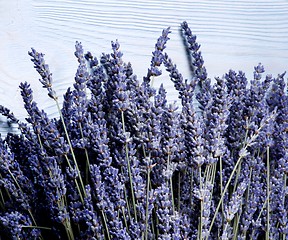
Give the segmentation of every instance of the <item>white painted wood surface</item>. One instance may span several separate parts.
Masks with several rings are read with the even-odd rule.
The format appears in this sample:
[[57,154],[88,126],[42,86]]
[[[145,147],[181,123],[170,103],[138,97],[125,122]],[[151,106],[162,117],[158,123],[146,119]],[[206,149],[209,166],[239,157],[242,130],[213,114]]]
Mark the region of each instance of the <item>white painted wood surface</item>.
[[[85,50],[89,50],[98,57],[103,52],[110,53],[110,41],[118,38],[126,61],[130,61],[138,78],[142,79],[149,66],[154,45],[163,28],[170,26],[172,31],[167,47],[167,51],[185,77],[190,78],[184,50],[179,33],[179,26],[182,21],[186,20],[194,33],[198,36],[209,77],[221,76],[230,69],[245,71],[248,77],[252,77],[253,68],[259,62],[263,63],[266,68],[267,73],[277,74],[288,70],[288,0],[209,0],[197,1],[187,0],[179,1],[165,0],[73,0],[16,0],[10,1],[0,0],[0,14],[1,18],[0,29],[0,103],[13,110],[16,116],[22,119],[26,116],[23,106],[18,86],[21,81],[28,81],[34,89],[35,100],[52,115],[56,115],[56,109],[52,100],[47,97],[46,92],[38,82],[38,76],[27,53],[32,46],[37,50],[46,54],[46,60],[53,74],[55,88],[59,96],[63,95],[67,87],[73,84],[74,76],[77,66],[77,62],[74,56],[74,41],[81,41]],[[164,83],[169,94],[170,100],[177,99],[177,94],[173,90],[167,74],[154,80],[156,84]]]

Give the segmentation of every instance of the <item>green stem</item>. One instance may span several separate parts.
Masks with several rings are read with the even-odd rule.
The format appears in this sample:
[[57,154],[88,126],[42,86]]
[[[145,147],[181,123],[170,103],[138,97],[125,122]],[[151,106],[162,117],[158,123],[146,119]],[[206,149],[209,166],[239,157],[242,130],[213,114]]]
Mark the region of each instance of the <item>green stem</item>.
[[122,205],[122,209],[121,207],[124,222],[126,229],[126,230],[129,234],[129,230],[127,221],[124,207]]
[[[127,208],[128,216],[129,214],[129,219],[131,219],[130,208],[127,194],[125,184],[124,186],[124,196]],[[121,174],[124,175],[123,168],[121,165]]]
[[[126,141],[125,143],[125,147],[126,157],[128,172],[130,185],[132,198],[132,202],[134,211],[134,215],[136,222],[138,221],[137,218],[136,203],[135,199],[135,195],[133,185],[133,181],[132,176],[130,163],[129,156],[129,151],[128,146]],[[125,124],[124,113],[125,112],[121,111],[121,115],[123,131],[124,135],[126,133]]]
[[190,191],[191,189],[190,194],[190,201],[191,207],[192,209],[192,205],[193,193],[192,188],[193,190],[193,170],[191,167],[190,185]]
[[[58,207],[60,211],[64,210],[64,214],[67,216],[62,223],[64,225],[67,236],[69,240],[74,240],[74,236],[69,217],[69,214],[67,212],[66,207],[65,209],[66,200],[65,196],[61,196],[61,197],[57,202]],[[60,195],[58,188],[57,189],[57,196]],[[50,172],[49,173],[50,175]]]
[[105,228],[107,234],[108,240],[111,240],[110,233],[108,229],[107,220],[107,219],[106,215],[103,210],[101,210],[101,214],[103,219],[104,224],[104,228]]
[[[260,211],[258,215],[258,217],[257,217],[255,222],[257,223],[259,219],[260,218],[263,211],[267,203],[268,199],[270,196],[270,192],[269,192],[267,197],[266,198]],[[256,229],[253,229],[251,234],[251,238],[253,238],[255,230]]]
[[155,76],[152,76],[151,85],[152,88],[154,84],[154,82]]
[[40,135],[38,133],[37,136],[40,146],[41,150],[43,150],[43,147]]
[[[286,189],[286,183],[287,177],[286,173],[284,173],[284,189]],[[286,234],[284,232],[283,234],[283,240],[287,239],[286,238]],[[283,205],[284,207],[285,199],[286,194],[283,198],[282,203],[283,201]]]
[[[74,179],[76,187],[78,191],[81,202],[84,203],[84,199],[82,193],[80,189],[80,187],[77,180],[78,179]],[[68,156],[65,154],[65,158],[70,169],[73,169],[70,163]]]
[[2,210],[5,211],[5,202],[4,197],[1,189],[0,192],[1,204],[0,205]]
[[181,172],[179,172],[178,175],[178,201],[177,208],[179,212],[180,210],[181,200],[180,195],[181,197]]
[[[5,209],[5,201],[4,196],[2,192],[2,190],[0,190],[1,202],[1,207],[4,212]],[[7,194],[9,198],[10,199],[11,199],[11,195],[10,195],[8,190],[5,188]],[[0,172],[0,179],[4,179],[3,178],[1,174]]]
[[[223,194],[223,178],[222,174],[223,170],[222,163],[222,158],[221,156],[219,160],[220,168],[220,191],[222,197]],[[223,215],[224,211],[224,204],[222,201],[221,205],[222,211],[222,219],[224,219],[223,217],[224,213]],[[222,226],[224,223],[225,222],[222,222]]]
[[238,231],[238,227],[241,215],[241,212],[238,216],[238,214],[236,214],[236,221],[234,218],[233,233],[233,240],[237,240]]
[[239,165],[236,175],[234,183],[233,192],[233,194],[236,190],[237,185],[241,170],[241,165]]
[[[225,194],[236,171],[243,157],[244,156],[239,156],[239,157],[228,180],[228,181],[223,191],[223,195],[221,197],[216,209],[212,220],[210,226],[207,236],[207,240],[211,231],[215,220],[219,210]],[[263,122],[251,137],[248,142],[245,143],[245,147],[242,148],[244,152],[248,150],[246,149],[258,138],[259,134],[262,129],[269,121],[269,120],[274,118],[276,114],[276,112],[273,112],[266,121]]]
[[[57,100],[55,100],[57,107],[61,120],[64,130],[67,140],[71,153],[76,169],[80,183],[80,184],[82,188],[83,195],[86,197],[86,193],[85,189],[81,175],[77,162],[73,149],[72,145],[67,129],[64,119],[64,118],[61,111],[59,104]],[[78,193],[81,195],[81,192]],[[71,166],[69,162],[68,164]],[[80,190],[79,188],[78,190]]]
[[[155,210],[152,210],[151,219],[152,225],[151,223],[151,228],[152,236],[154,236],[154,239],[157,239],[157,234],[155,229],[155,225],[153,221],[154,218],[152,217],[154,216],[153,211]],[[157,217],[156,218],[157,220]]]
[[[10,170],[9,168],[8,171],[8,172],[12,178],[19,190],[22,194],[24,197],[24,193],[16,178],[14,176]],[[29,214],[32,220],[34,225],[37,225],[32,213],[30,209],[28,209]]]
[[159,218],[157,217],[157,213],[156,215],[158,208],[157,210],[157,206],[155,206],[155,211],[156,219],[156,238],[154,239],[158,239],[159,235],[159,228],[157,226],[159,226]]
[[239,164],[241,163],[242,157],[240,156],[232,172],[224,189],[221,197],[218,204],[216,209],[212,220],[210,226],[208,233],[207,240],[209,235],[209,234],[211,231],[215,220],[221,205],[224,198],[224,196],[226,192],[227,191],[231,181],[232,181],[232,179],[237,169]]
[[23,225],[20,227],[25,228],[32,228],[39,229],[48,230],[52,230],[52,229],[48,227],[36,226],[32,225],[26,226],[28,225]]
[[[146,214],[145,219],[145,240],[148,240],[148,219],[149,215],[148,217],[149,211],[148,212],[149,204],[149,194],[150,178],[151,166],[148,166],[147,175],[147,184],[146,201],[146,211],[145,216]],[[149,154],[149,161],[150,159],[150,152]],[[149,163],[150,165],[150,160]]]
[[74,236],[70,221],[69,221],[67,218],[63,224],[65,227],[66,233],[68,237],[69,240],[74,240]]
[[270,155],[269,157],[270,153],[270,149],[271,148],[267,147],[267,198],[268,196],[267,201],[267,224],[266,239],[269,240],[270,223],[270,199],[269,195],[270,189]]
[[[175,213],[175,206],[174,199],[173,186],[172,175],[169,179],[170,189],[171,193],[172,209],[174,215]],[[167,165],[168,170],[170,167],[170,150],[168,150]]]
[[250,196],[250,190],[252,175],[252,168],[250,168],[249,175],[249,180],[247,188],[247,190],[246,194],[247,192],[246,197],[246,201],[247,203]]
[[[204,199],[205,198],[201,197],[200,206],[200,216],[199,231],[199,240],[202,240],[202,230],[203,222],[202,224],[203,212],[203,207]],[[202,175],[201,177],[202,173],[201,166],[199,168],[199,174],[200,188],[200,192],[202,196]]]

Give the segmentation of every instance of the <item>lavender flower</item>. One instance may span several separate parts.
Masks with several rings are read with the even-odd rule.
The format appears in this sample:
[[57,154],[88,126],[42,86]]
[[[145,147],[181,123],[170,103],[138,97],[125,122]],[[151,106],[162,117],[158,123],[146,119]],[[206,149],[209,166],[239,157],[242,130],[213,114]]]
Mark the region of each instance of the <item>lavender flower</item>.
[[4,107],[5,106],[0,105],[0,113],[12,122],[15,123],[19,121],[9,109]]
[[[75,54],[79,64],[76,72],[74,85],[65,92],[62,109],[52,85],[52,75],[42,53],[33,49],[29,54],[36,70],[41,76],[40,82],[57,105],[60,118],[50,119],[45,111],[41,110],[33,99],[33,93],[27,81],[20,84],[22,98],[28,115],[25,122],[19,121],[9,109],[0,105],[0,113],[19,128],[19,133],[8,133],[4,139],[0,138],[0,235],[8,239],[199,239],[257,239],[263,238],[286,239],[288,232],[287,224],[288,220],[287,175],[288,171],[287,136],[288,94],[283,73],[274,78],[270,75],[263,77],[264,69],[262,63],[255,66],[250,86],[244,73],[231,70],[221,78],[216,78],[213,85],[208,77],[199,43],[186,22],[182,22],[181,31],[191,67],[191,75],[186,80],[165,51],[171,28],[165,29],[157,40],[148,72],[141,83],[133,73],[132,63],[124,63],[119,41],[111,42],[112,53],[100,56],[99,60],[88,51],[85,55],[81,43],[77,42]],[[153,88],[153,81],[162,74],[162,63],[179,94],[180,103],[168,103],[164,82],[158,89]]]
[[[227,131],[225,132],[225,136],[227,139],[227,147],[231,150],[236,148],[240,145],[243,140],[245,136],[245,130],[243,127],[245,124],[245,119],[243,111],[244,111],[244,102],[246,98],[247,94],[247,79],[244,73],[240,71],[237,73],[234,71],[230,70],[229,73],[225,74],[225,78],[227,87],[227,91],[232,100],[230,108],[230,113],[227,120]],[[237,152],[234,153],[237,155]]]
[[[50,120],[45,112],[40,110],[37,105],[33,100],[32,91],[29,84],[26,82],[20,84],[21,94],[25,103],[25,108],[30,117],[26,120],[31,123],[35,134],[38,136],[38,144],[43,147],[43,145],[50,149],[53,149],[57,155],[63,155],[68,154],[69,150],[69,146],[65,143],[64,139],[59,132],[55,123]],[[57,159],[60,161],[62,159]]]
[[242,200],[242,197],[247,187],[247,181],[244,181],[239,184],[236,190],[232,195],[231,199],[228,206],[225,207],[225,213],[224,211],[225,218],[227,222],[231,222],[233,219],[236,213],[239,211]]
[[200,200],[202,203],[203,212],[202,210],[201,218],[199,219],[200,225],[200,229],[198,229],[202,232],[200,233],[203,238],[205,238],[209,236],[209,229],[210,219],[211,207],[212,201],[211,203],[212,192],[212,188],[213,186],[211,182],[207,181],[207,182],[204,187],[200,189],[196,188],[194,193],[196,198]]
[[162,73],[160,69],[159,68],[163,62],[164,56],[162,51],[166,48],[166,44],[169,39],[170,28],[169,28],[162,30],[162,34],[157,40],[157,41],[155,45],[155,49],[152,53],[152,57],[150,67],[148,70],[147,76],[143,77],[143,81],[142,85],[144,89],[145,94],[147,97],[151,97],[155,95],[155,90],[151,87],[150,83],[152,79],[150,79],[161,75]]
[[[101,174],[100,168],[94,165],[91,165],[91,169],[92,189],[92,195],[96,204],[97,208],[101,211],[103,225],[101,226],[105,227],[108,235],[111,235],[120,239],[124,239],[128,238],[128,234],[124,228],[122,220],[118,219],[117,215],[119,210],[125,207],[124,197],[123,186],[117,176],[118,170],[112,167],[104,168],[103,173]],[[124,218],[127,216],[123,216]]]
[[10,203],[15,209],[29,212],[31,217],[33,217],[31,210],[31,206],[35,197],[36,197],[36,193],[32,181],[27,176],[23,174],[20,164],[16,161],[13,154],[9,153],[9,151],[6,147],[2,141],[0,144],[0,175],[6,177],[1,177],[0,181],[0,185],[2,189],[6,191],[8,199],[5,202],[2,194],[3,208],[8,207],[9,210]]
[[206,161],[210,163],[216,162],[218,158],[223,156],[227,152],[227,148],[225,142],[224,136],[227,126],[226,122],[229,115],[229,111],[231,100],[228,95],[227,92],[224,81],[223,79],[216,79],[215,87],[212,92],[212,97],[210,103],[206,105],[203,112],[206,122],[206,126],[207,130],[204,136],[207,142],[207,148],[210,155]]
[[110,56],[104,55],[102,56],[101,61],[105,68],[109,77],[107,81],[104,86],[106,90],[106,95],[108,102],[110,108],[117,110],[124,111],[128,108],[127,101],[129,96],[129,92],[125,83],[127,78],[126,73],[126,64],[123,63],[122,56],[123,54],[119,51],[120,45],[118,41],[116,41],[111,43],[113,51],[110,59]]
[[250,122],[252,122],[256,124],[256,125],[260,123],[261,119],[267,114],[266,109],[267,111],[267,103],[265,99],[265,95],[267,90],[269,89],[271,81],[273,80],[271,75],[267,75],[265,79],[262,83],[261,80],[261,75],[257,75],[261,72],[262,74],[264,70],[263,66],[259,65],[255,68],[254,74],[254,78],[251,82],[251,85],[249,90],[247,93],[247,97],[244,99],[245,105],[243,113],[246,118],[250,118]]
[[40,75],[42,77],[39,80],[43,86],[43,88],[46,88],[48,92],[48,96],[53,99],[56,100],[57,100],[57,96],[55,91],[52,88],[52,74],[49,69],[49,67],[45,62],[44,58],[44,54],[38,52],[34,49],[32,47],[32,51],[27,53],[33,58],[31,60],[34,64],[35,66],[34,67]]
[[87,185],[86,188],[86,196],[84,200],[84,203],[83,208],[76,212],[76,216],[78,221],[78,224],[81,224],[82,229],[84,228],[80,234],[81,239],[82,238],[97,239],[104,239],[105,237],[103,232],[103,228],[100,224],[101,220],[101,218],[94,209],[93,202],[91,194],[91,190],[89,185]]
[[9,213],[7,212],[4,216],[0,216],[0,220],[3,226],[5,226],[6,230],[7,230],[7,234],[5,237],[15,240],[18,239],[39,239],[40,235],[40,231],[37,229],[29,228],[32,224],[32,222],[28,215],[24,215],[16,211],[13,212]]
[[[85,60],[83,50],[81,43],[76,42],[76,47],[75,56],[77,57],[79,64],[75,78],[74,89],[72,93],[73,97],[73,101],[72,99],[73,104],[73,108],[74,114],[71,115],[75,118],[71,120],[74,121],[77,127],[77,123],[79,123],[83,122],[86,115],[87,107],[86,108],[87,103],[86,86],[89,76],[88,70],[87,69]],[[78,137],[81,138],[81,135]]]
[[169,58],[167,53],[165,53],[164,56],[163,62],[166,68],[166,69],[170,74],[170,78],[171,80],[174,84],[175,89],[179,91],[179,97],[182,101],[183,108],[187,106],[185,105],[192,105],[193,98],[192,100],[192,98],[194,93],[196,82],[195,80],[190,82],[189,83],[186,79],[185,82],[181,73],[180,74],[175,64],[173,64],[172,60]]
[[181,122],[179,121],[180,117],[177,112],[178,107],[174,104],[169,104],[169,106],[165,110],[162,116],[162,145],[164,152],[164,154],[167,154],[168,162],[174,162],[178,164],[178,167],[181,167],[181,165],[185,158],[184,147],[182,144],[183,140],[183,131],[180,126]]
[[199,82],[201,88],[208,84],[207,74],[206,69],[204,65],[204,62],[201,51],[199,51],[201,45],[196,42],[197,37],[195,36],[197,35],[193,35],[191,30],[188,25],[188,24],[185,20],[181,25],[182,34],[185,41],[186,46],[192,59],[191,60],[191,64],[193,76],[197,79],[197,83]]
[[166,47],[166,44],[169,39],[168,35],[170,32],[170,28],[169,28],[162,30],[162,35],[158,38],[157,42],[155,45],[155,49],[152,53],[153,56],[152,57],[150,68],[149,67],[147,75],[144,79],[144,82],[147,83],[150,81],[152,76],[160,76],[162,73],[159,69],[158,67],[163,63],[163,59],[164,55],[163,56],[163,51]]
[[260,171],[264,171],[265,167],[265,166],[260,157],[256,157],[256,158],[249,159],[251,176],[250,179],[250,183],[247,187],[248,195],[249,193],[249,198],[246,202],[245,207],[245,209],[243,209],[242,218],[242,223],[240,226],[240,236],[245,239],[247,237],[252,233],[251,229],[253,228],[253,224],[256,219],[255,218],[255,214],[259,208],[259,203],[264,203],[265,199],[265,195],[267,195],[261,190],[264,188],[264,184],[261,178],[263,177]]
[[171,199],[170,188],[166,187],[164,186],[166,185],[163,185],[157,189],[156,190],[155,194],[157,194],[157,198],[156,202],[157,204],[156,211],[159,223],[158,226],[159,230],[159,234],[158,239],[171,239],[172,225],[171,227],[173,212],[173,208]]

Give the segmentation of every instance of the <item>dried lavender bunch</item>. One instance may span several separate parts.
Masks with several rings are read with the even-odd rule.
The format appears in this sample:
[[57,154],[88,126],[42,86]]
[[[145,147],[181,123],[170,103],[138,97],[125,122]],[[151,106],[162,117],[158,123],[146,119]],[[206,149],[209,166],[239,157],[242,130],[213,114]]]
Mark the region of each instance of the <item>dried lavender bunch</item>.
[[[33,97],[32,89],[27,82],[20,84],[24,107],[28,114],[25,123],[18,120],[9,109],[0,105],[0,113],[19,128],[19,133],[9,133],[0,140],[0,237],[7,239],[108,239],[198,239],[202,240],[219,239],[286,239],[288,235],[288,203],[287,192],[288,156],[287,151],[288,95],[284,72],[274,79],[270,74],[263,78],[264,68],[262,64],[255,66],[253,79],[249,82],[244,73],[231,70],[226,74],[211,81],[208,77],[200,47],[186,21],[180,27],[191,67],[191,75],[186,80],[165,50],[171,28],[164,29],[155,45],[147,75],[141,81],[133,73],[132,63],[124,63],[118,40],[111,42],[112,52],[95,58],[90,51],[85,54],[81,42],[76,42],[75,56],[79,63],[72,87],[64,94],[62,108],[53,86],[52,75],[42,53],[33,49],[29,54],[36,70],[40,75],[40,82],[56,105],[60,118],[50,119],[47,113],[39,108]],[[162,73],[162,65],[169,74],[170,79],[179,93],[179,102],[173,103],[167,102],[165,84],[161,84],[159,89],[153,88],[153,83]]]

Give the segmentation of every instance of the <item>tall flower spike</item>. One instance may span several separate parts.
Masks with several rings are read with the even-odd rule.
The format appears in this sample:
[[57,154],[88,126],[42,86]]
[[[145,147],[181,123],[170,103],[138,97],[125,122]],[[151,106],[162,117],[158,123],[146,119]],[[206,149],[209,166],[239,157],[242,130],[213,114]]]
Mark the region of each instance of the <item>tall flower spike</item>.
[[[85,118],[86,110],[87,99],[86,90],[86,84],[88,80],[89,76],[88,70],[87,69],[85,60],[83,50],[81,43],[77,42],[76,41],[75,49],[76,47],[75,56],[77,57],[79,64],[75,78],[74,89],[73,93],[74,113],[73,115],[75,119],[72,119],[76,122],[81,122]],[[79,127],[77,124],[77,128]]]
[[162,32],[162,35],[159,37],[155,45],[155,49],[152,53],[152,58],[151,62],[150,67],[148,70],[147,76],[145,77],[144,78],[144,82],[150,82],[152,76],[159,76],[163,73],[159,69],[158,67],[162,64],[164,56],[163,54],[163,50],[166,48],[166,44],[169,39],[168,35],[170,32],[170,27],[166,29],[165,28]]
[[195,77],[199,80],[201,85],[202,81],[206,80],[207,76],[206,68],[204,66],[204,61],[200,50],[200,46],[201,45],[196,42],[196,35],[193,35],[191,30],[188,25],[189,24],[185,21],[181,24],[182,32],[182,33],[188,48],[191,53],[190,52],[192,59],[192,70]]
[[31,228],[30,227],[32,224],[30,217],[19,212],[15,211],[8,213],[7,211],[4,216],[0,216],[0,221],[4,227],[8,230],[9,237],[11,237],[11,239],[40,239],[40,231],[39,229]]
[[[35,134],[39,136],[39,140],[38,144],[45,146],[49,148],[54,150],[57,155],[61,155],[69,153],[69,147],[66,143],[64,139],[60,134],[55,123],[49,119],[47,115],[44,111],[39,109],[35,101],[33,101],[33,94],[32,90],[27,82],[20,84],[21,93],[23,100],[25,104],[24,106],[29,116],[27,119],[28,122],[32,124],[33,128]],[[60,162],[60,157],[59,160]]]
[[[230,98],[233,99],[230,109],[229,108],[230,113],[227,119],[227,123],[228,127],[225,133],[225,136],[227,140],[227,145],[230,150],[235,149],[242,144],[241,142],[245,135],[245,129],[242,127],[245,126],[245,120],[243,116],[244,106],[244,101],[247,95],[247,79],[244,73],[240,71],[237,73],[231,69],[224,77],[226,81],[227,91]],[[237,156],[237,151],[233,151],[233,157]]]
[[[101,58],[101,62],[105,69],[107,73],[108,80],[105,82],[104,87],[106,95],[107,101],[108,106],[105,107],[111,111],[111,115],[117,115],[117,113],[114,113],[111,109],[119,111],[125,111],[128,107],[129,103],[128,102],[130,92],[127,88],[127,76],[126,74],[127,64],[125,64],[122,58],[123,54],[120,50],[120,45],[117,39],[114,43],[112,40],[111,44],[113,52],[109,55],[103,54]],[[111,124],[117,124],[115,122]]]
[[[78,176],[80,182],[81,190],[79,187],[79,193],[81,196],[81,192],[85,195],[86,193],[82,178],[74,152],[72,145],[67,128],[65,124],[65,121],[62,114],[56,93],[52,88],[52,73],[50,73],[49,67],[45,62],[44,58],[44,54],[40,53],[39,53],[34,49],[32,47],[32,51],[27,53],[33,58],[30,60],[34,63],[34,67],[40,75],[41,79],[39,80],[42,84],[44,88],[47,88],[48,92],[48,96],[55,100],[60,117],[64,130],[67,141],[70,149],[74,164],[76,168]],[[69,161],[66,157],[68,164],[69,166]]]
[[32,57],[31,61],[34,63],[34,67],[40,75],[41,77],[42,78],[38,80],[42,83],[44,89],[45,87],[48,91],[48,96],[55,100],[57,100],[57,96],[55,91],[52,88],[52,74],[49,69],[49,67],[45,62],[44,58],[44,54],[38,52],[33,48],[32,47],[32,51],[27,53]]
[[175,89],[179,92],[179,97],[182,101],[182,105],[185,106],[190,103],[191,106],[192,104],[192,98],[194,93],[195,87],[195,81],[191,80],[193,81],[188,82],[188,80],[184,80],[182,74],[178,71],[177,67],[168,56],[167,52],[164,55],[163,62],[165,66],[167,71],[171,74],[169,74],[171,80],[174,84]]
[[249,161],[250,165],[250,168],[253,169],[250,180],[250,185],[248,185],[247,190],[249,194],[249,198],[247,201],[243,210],[241,220],[242,218],[242,224],[240,224],[240,232],[241,238],[239,239],[245,239],[246,235],[246,234],[250,234],[253,227],[253,225],[255,213],[259,207],[259,203],[263,204],[264,200],[265,200],[266,194],[262,189],[264,189],[264,184],[261,178],[261,171],[262,173],[266,171],[266,167],[264,163],[260,157],[255,157],[257,158],[253,158]]
[[227,92],[226,86],[223,79],[217,78],[212,93],[211,103],[205,107],[203,114],[206,121],[205,120],[207,130],[206,131],[205,137],[208,144],[207,148],[211,155],[210,158],[207,159],[209,163],[215,162],[226,153],[227,149],[225,142],[224,134],[226,130],[227,126],[226,122],[229,115],[229,109],[231,104],[231,100]]
[[[19,164],[15,159],[13,154],[11,154],[2,141],[0,144],[0,177],[1,175],[0,183],[0,187],[6,189],[7,193],[9,193],[10,199],[11,203],[9,204],[16,204],[17,209],[25,210],[29,211],[31,208],[31,204],[33,203],[33,199],[36,195],[34,187],[31,180],[26,176],[23,173]],[[30,211],[31,215],[32,217],[32,213]]]
[[200,109],[203,109],[208,103],[211,97],[211,81],[208,77],[206,69],[204,65],[204,62],[201,51],[199,51],[200,47],[200,43],[199,45],[196,40],[197,39],[196,35],[193,35],[191,30],[188,25],[188,24],[185,20],[181,25],[181,30],[182,34],[186,47],[187,51],[189,55],[190,64],[191,64],[192,77],[196,83],[197,87],[195,90],[197,91],[196,97],[200,104]]
[[225,206],[224,216],[226,221],[224,229],[222,235],[222,239],[231,239],[231,234],[232,228],[230,225],[230,224],[234,217],[236,213],[240,211],[242,207],[241,205],[242,203],[242,199],[247,187],[248,183],[247,179],[245,182],[245,180],[239,184],[236,191],[233,193],[230,201],[228,205],[229,206]]
[[259,64],[259,65],[255,67],[254,75],[254,79],[252,80],[251,81],[250,88],[247,92],[246,97],[244,100],[245,105],[244,110],[244,114],[249,117],[251,117],[251,121],[255,122],[257,124],[262,121],[260,120],[267,115],[267,102],[265,98],[266,95],[272,81],[273,80],[271,75],[267,75],[264,81],[261,82],[261,75],[264,71],[264,67],[263,66]]
[[143,77],[143,81],[142,85],[144,88],[145,95],[149,98],[155,95],[155,90],[151,87],[150,83],[154,76],[160,76],[162,73],[160,69],[159,68],[160,66],[163,62],[164,54],[163,56],[163,51],[166,47],[166,44],[169,39],[168,35],[170,32],[170,27],[168,28],[163,30],[161,35],[158,39],[155,45],[155,49],[152,53],[152,57],[150,67],[148,70],[147,76]]
[[[100,64],[89,52],[84,56],[81,43],[76,43],[76,55],[79,63],[74,86],[65,93],[63,108],[60,109],[56,94],[52,88],[52,76],[42,54],[33,49],[29,54],[41,79],[42,86],[48,90],[48,95],[56,102],[61,120],[54,119],[50,120],[45,112],[39,109],[32,96],[32,90],[27,82],[20,85],[24,106],[28,113],[26,123],[19,122],[10,110],[0,106],[0,111],[10,122],[18,124],[21,136],[9,133],[4,141],[0,139],[0,238],[11,239],[162,239],[219,239],[222,234],[222,239],[265,239],[287,239],[288,234],[287,189],[288,157],[288,103],[287,88],[283,73],[276,78],[269,76],[263,78],[264,67],[260,64],[256,65],[249,88],[244,73],[231,71],[222,78],[217,78],[214,87],[208,78],[200,48],[187,23],[183,21],[181,30],[190,62],[192,75],[189,80],[184,80],[176,66],[164,51],[168,40],[169,28],[163,31],[155,46],[148,72],[141,86],[133,72],[131,65],[123,62],[118,42],[112,42],[113,54],[103,55]],[[166,93],[162,84],[157,94],[152,82],[155,77],[161,75],[161,63],[165,67],[181,99],[180,112],[175,106],[167,104]],[[83,160],[84,154],[91,159],[85,175]],[[81,177],[88,176],[84,185]],[[198,102],[202,111],[198,112]]]
[[14,116],[13,112],[12,112],[7,108],[1,105],[0,106],[0,114],[1,114],[6,117],[12,122],[18,122],[19,120]]
[[235,215],[241,208],[241,204],[243,195],[245,192],[248,185],[248,180],[241,182],[238,186],[236,191],[233,193],[229,203],[225,208],[224,216],[225,216],[226,221],[231,222],[233,219]]
[[171,234],[172,228],[172,223],[171,218],[173,217],[172,204],[169,187],[164,183],[154,191],[157,195],[156,204],[156,212],[158,220],[159,238],[160,239],[170,239],[172,238]]

